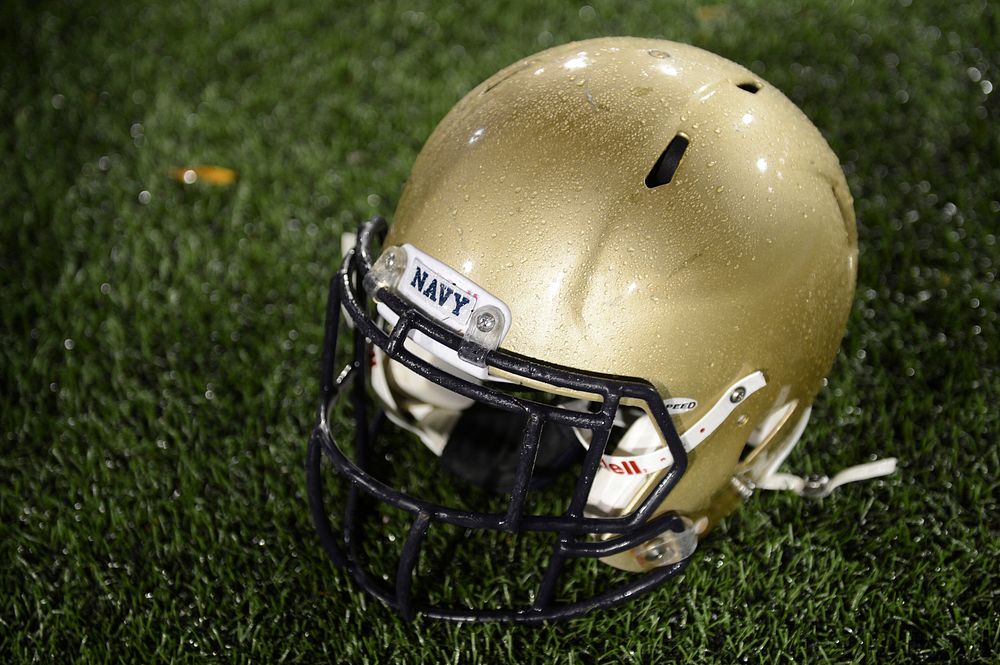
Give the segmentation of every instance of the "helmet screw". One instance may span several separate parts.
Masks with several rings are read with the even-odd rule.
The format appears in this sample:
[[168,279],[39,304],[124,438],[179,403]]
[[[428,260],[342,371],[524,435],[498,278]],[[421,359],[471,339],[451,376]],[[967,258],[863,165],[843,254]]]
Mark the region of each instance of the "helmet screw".
[[731,484],[743,500],[748,500],[753,495],[755,488],[754,483],[747,477],[741,474],[737,474],[730,478]]
[[496,325],[496,317],[492,314],[487,312],[479,314],[476,320],[476,326],[479,331],[486,333],[491,331]]
[[745,398],[747,390],[741,386],[733,390],[729,397],[731,403],[735,404],[741,402]]
[[664,558],[667,554],[667,548],[665,544],[660,541],[649,546],[644,553],[644,557],[647,562],[655,562]]

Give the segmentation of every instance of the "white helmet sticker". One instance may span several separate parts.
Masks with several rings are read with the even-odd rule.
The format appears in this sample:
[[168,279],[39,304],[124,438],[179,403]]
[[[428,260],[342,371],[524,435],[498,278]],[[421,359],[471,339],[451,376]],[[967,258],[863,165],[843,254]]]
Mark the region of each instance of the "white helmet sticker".
[[696,409],[698,405],[698,401],[691,398],[679,397],[681,398],[671,398],[664,400],[664,404],[668,412],[672,414],[684,413]]
[[[489,306],[499,313],[500,330],[493,332],[497,347],[510,328],[511,322],[510,308],[502,301],[458,271],[409,244],[405,244],[400,247],[405,252],[406,262],[401,272],[394,274],[394,282],[389,285],[403,298],[418,308],[434,320],[460,334],[466,334],[473,313]],[[461,359],[456,351],[441,344],[418,331],[414,330],[409,333],[414,342],[452,367],[482,380],[493,379],[485,366],[479,366]],[[378,312],[390,326],[394,326],[400,317],[383,303],[377,303]]]

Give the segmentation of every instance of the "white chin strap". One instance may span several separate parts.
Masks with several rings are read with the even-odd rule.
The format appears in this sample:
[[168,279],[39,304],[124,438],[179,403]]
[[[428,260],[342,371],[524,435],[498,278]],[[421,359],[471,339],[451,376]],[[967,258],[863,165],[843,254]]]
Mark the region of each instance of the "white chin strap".
[[888,458],[845,468],[831,478],[825,475],[812,475],[806,478],[778,471],[798,443],[808,423],[812,407],[806,409],[779,448],[780,452],[759,472],[755,476],[748,489],[755,489],[779,491],[791,491],[800,496],[811,498],[822,498],[828,496],[839,486],[853,482],[868,480],[892,474],[896,469],[896,458]]
[[756,489],[785,491],[791,491],[798,495],[813,498],[822,498],[828,496],[839,486],[853,482],[868,480],[889,475],[895,472],[897,463],[896,458],[886,458],[872,462],[848,467],[835,474],[832,478],[825,476],[812,476],[805,478],[785,473],[772,473],[762,478],[755,483]]
[[[613,516],[622,514],[647,487],[646,480],[648,476],[671,466],[674,461],[661,439],[657,428],[648,415],[644,415],[627,429],[614,454],[604,454],[588,499],[587,514],[594,516]],[[896,458],[889,458],[846,468],[830,478],[823,476],[800,477],[777,471],[802,437],[812,410],[807,408],[786,436],[779,451],[763,469],[754,473],[752,481],[744,476],[740,480],[747,491],[746,498],[755,489],[792,491],[801,496],[821,499],[843,484],[890,475],[896,470]],[[720,399],[706,415],[679,436],[685,450],[690,452],[718,429],[730,416],[744,399],[767,384],[761,372],[756,372],[745,377],[728,388]],[[589,447],[589,439],[577,429],[577,435],[584,447]]]

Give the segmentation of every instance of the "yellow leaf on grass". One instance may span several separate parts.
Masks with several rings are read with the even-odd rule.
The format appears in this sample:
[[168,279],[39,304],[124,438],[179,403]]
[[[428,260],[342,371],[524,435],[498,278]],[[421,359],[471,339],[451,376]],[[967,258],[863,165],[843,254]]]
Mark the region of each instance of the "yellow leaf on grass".
[[194,166],[177,168],[171,173],[174,179],[185,184],[192,184],[199,182],[217,186],[229,186],[238,179],[238,173],[234,170],[224,167],[212,165]]

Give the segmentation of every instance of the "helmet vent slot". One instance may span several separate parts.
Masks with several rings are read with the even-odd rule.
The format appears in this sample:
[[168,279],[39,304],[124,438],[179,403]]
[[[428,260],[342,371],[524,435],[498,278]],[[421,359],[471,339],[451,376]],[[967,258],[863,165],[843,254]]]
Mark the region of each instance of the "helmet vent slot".
[[651,189],[669,183],[672,179],[677,170],[689,143],[689,139],[682,134],[676,134],[658,159],[645,179],[645,186]]
[[739,89],[746,91],[752,94],[755,94],[759,91],[760,87],[757,83],[753,82],[745,82],[737,85]]

